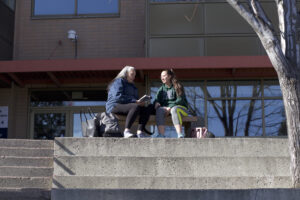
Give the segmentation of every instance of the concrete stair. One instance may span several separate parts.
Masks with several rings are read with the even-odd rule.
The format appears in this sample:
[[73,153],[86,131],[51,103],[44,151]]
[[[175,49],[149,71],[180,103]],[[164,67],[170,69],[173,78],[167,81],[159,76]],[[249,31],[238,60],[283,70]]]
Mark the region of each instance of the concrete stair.
[[247,199],[299,199],[300,190],[291,189],[291,180],[290,176],[287,138],[229,138],[197,139],[163,139],[149,138],[141,139],[133,138],[129,139],[117,138],[56,138],[54,144],[54,170],[52,190],[52,200],[68,199],[73,200],[92,199],[129,199],[211,199],[216,200]]
[[25,200],[51,200],[51,191],[53,171],[53,141],[35,140],[13,139],[1,139],[0,142],[0,200],[6,200],[10,199],[16,200],[20,199]]

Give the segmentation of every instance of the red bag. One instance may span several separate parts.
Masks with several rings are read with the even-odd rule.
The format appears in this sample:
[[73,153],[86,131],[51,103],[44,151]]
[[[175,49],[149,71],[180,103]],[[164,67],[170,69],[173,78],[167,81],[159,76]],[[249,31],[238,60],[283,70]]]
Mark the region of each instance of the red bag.
[[192,129],[191,133],[191,137],[194,138],[211,138],[216,137],[211,133],[209,133],[206,127],[196,127]]

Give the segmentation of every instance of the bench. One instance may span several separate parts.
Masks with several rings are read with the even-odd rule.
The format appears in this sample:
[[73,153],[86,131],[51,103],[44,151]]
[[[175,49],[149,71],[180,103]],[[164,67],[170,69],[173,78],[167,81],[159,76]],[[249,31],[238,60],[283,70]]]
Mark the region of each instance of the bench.
[[[182,117],[183,126],[185,131],[185,137],[189,137],[191,136],[191,132],[190,130],[192,122],[196,122],[198,121],[198,117],[196,116],[184,116],[186,117]],[[148,125],[156,125],[156,122],[155,115],[151,115],[147,124]],[[115,115],[118,119],[120,124],[124,124],[126,119],[126,116],[120,115]],[[165,121],[165,124],[168,126],[173,126],[173,122],[172,121],[171,116],[168,116]],[[135,124],[137,124],[138,120],[137,121],[136,119]]]

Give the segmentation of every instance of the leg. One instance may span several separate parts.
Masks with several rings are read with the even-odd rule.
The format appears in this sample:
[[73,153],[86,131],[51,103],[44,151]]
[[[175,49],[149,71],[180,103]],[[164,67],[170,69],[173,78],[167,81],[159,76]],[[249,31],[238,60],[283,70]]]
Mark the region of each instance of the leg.
[[117,114],[124,115],[128,116],[126,118],[124,134],[128,132],[129,133],[132,135],[130,132],[130,129],[132,125],[136,119],[140,112],[140,107],[135,103],[132,103],[128,104],[115,104],[117,105],[113,108],[112,113]]
[[166,109],[164,107],[160,107],[156,109],[156,121],[159,133],[163,135],[164,135],[165,131],[165,126],[164,128],[165,122],[165,117]]
[[176,131],[178,135],[178,137],[183,137],[182,130],[182,116],[187,116],[188,114],[188,112],[186,108],[182,106],[174,106],[171,110],[172,121],[176,130]]
[[145,127],[149,119],[151,114],[155,114],[155,109],[153,104],[148,105],[150,106],[144,107],[140,107],[141,111],[140,109],[140,116],[139,120],[138,131],[142,131],[147,132],[149,131],[146,131]]

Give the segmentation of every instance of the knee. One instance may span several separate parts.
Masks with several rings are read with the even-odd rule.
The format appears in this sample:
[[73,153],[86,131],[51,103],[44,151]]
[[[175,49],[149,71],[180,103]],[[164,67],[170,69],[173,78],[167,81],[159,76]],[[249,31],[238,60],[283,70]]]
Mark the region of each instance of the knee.
[[157,107],[156,114],[158,116],[163,116],[165,112],[165,110],[163,108],[159,107],[158,109]]
[[137,104],[132,104],[131,110],[134,112],[140,112],[141,109],[139,105]]
[[172,107],[170,112],[172,116],[177,115],[177,106],[173,106],[175,107]]

